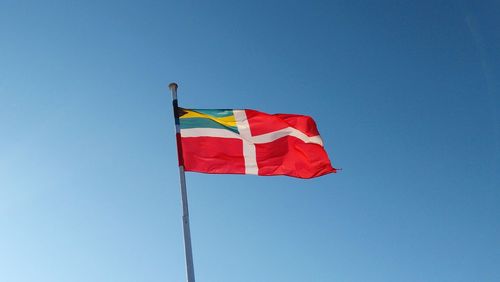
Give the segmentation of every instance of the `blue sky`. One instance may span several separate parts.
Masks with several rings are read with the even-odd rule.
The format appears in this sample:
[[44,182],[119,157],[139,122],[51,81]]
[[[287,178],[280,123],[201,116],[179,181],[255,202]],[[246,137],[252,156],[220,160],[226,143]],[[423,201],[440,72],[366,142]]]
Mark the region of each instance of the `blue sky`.
[[198,281],[288,281],[500,281],[500,51],[500,4],[496,1],[70,1],[3,1],[0,5],[0,281],[76,281],[183,281],[185,276],[180,199],[173,124],[168,83],[178,82],[180,106],[204,108],[250,108],[272,113],[299,113],[314,116],[334,166],[343,168],[341,173],[310,180],[279,177],[187,174],[195,270]]

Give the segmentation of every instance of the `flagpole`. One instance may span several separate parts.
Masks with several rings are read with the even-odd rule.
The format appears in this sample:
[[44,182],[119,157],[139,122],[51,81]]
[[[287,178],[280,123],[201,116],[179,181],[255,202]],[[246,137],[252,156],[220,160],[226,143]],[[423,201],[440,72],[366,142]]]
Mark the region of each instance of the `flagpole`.
[[184,166],[181,141],[180,130],[179,115],[178,110],[177,91],[178,85],[175,83],[170,83],[169,87],[172,93],[172,100],[173,110],[175,122],[176,138],[178,157],[179,164],[180,184],[181,196],[183,213],[182,217],[183,223],[184,245],[185,251],[186,266],[187,274],[187,282],[195,282],[194,269],[191,240],[189,218],[188,203],[186,186]]

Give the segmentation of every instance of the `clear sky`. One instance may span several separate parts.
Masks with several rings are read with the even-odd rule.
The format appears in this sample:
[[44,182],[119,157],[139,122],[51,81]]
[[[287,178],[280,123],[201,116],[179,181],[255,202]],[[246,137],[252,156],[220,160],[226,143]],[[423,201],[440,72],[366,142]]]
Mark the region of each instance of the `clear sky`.
[[178,82],[180,106],[196,108],[250,108],[272,113],[299,113],[314,116],[332,161],[343,172],[309,180],[281,177],[187,174],[195,270],[198,281],[224,282],[435,281],[500,281],[500,16],[499,1],[133,1],[0,1],[0,282],[137,282],[183,281],[185,276],[179,185],[169,83]]

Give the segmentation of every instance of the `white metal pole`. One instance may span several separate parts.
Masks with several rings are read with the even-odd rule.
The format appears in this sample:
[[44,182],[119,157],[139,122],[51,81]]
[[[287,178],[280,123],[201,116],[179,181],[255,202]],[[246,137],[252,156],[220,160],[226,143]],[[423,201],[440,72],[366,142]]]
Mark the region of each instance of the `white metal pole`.
[[182,217],[183,225],[184,241],[185,253],[187,276],[187,282],[195,282],[194,269],[192,250],[191,242],[190,229],[189,218],[188,203],[186,186],[184,166],[183,160],[181,139],[180,132],[179,114],[178,109],[177,95],[177,91],[178,85],[175,83],[170,83],[169,87],[172,93],[172,100],[175,123],[177,148],[179,164],[180,184],[183,214]]

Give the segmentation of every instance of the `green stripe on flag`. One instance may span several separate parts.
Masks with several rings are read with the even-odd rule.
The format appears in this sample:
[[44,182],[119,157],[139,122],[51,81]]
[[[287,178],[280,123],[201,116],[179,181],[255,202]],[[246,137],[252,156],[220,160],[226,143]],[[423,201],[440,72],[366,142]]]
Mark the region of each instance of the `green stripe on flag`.
[[205,114],[215,117],[225,117],[232,116],[233,114],[233,110],[227,109],[193,109],[193,111],[194,111]]
[[200,128],[211,128],[224,129],[232,131],[236,133],[239,133],[236,126],[226,126],[222,124],[218,123],[213,120],[205,118],[182,118],[184,119],[180,119],[180,125],[181,129]]

